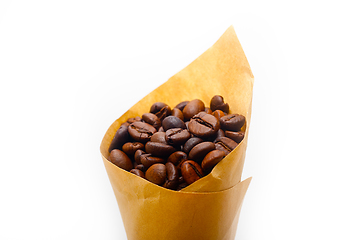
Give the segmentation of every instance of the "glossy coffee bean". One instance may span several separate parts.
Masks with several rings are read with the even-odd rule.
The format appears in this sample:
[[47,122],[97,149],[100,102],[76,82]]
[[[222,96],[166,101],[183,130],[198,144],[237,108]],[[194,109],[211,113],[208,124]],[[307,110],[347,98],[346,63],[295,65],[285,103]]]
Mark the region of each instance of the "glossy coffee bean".
[[152,105],[150,109],[150,113],[151,113],[155,114],[159,112],[163,107],[168,106],[166,103],[161,102],[157,102],[153,104]]
[[133,164],[130,158],[122,151],[118,149],[113,149],[110,153],[109,157],[109,161],[111,162],[120,168],[125,169],[123,170],[129,171],[133,168]]
[[137,169],[134,169],[130,170],[130,173],[132,173],[140,177],[145,178],[145,176],[143,172],[141,170]]
[[134,118],[130,118],[126,121],[130,124],[131,124],[135,122],[140,122],[142,119],[138,116]]
[[153,165],[153,164],[160,163],[165,163],[165,159],[158,157],[153,156],[150,154],[144,154],[142,155],[141,155],[140,159],[141,163],[146,169]]
[[145,178],[151,182],[158,185],[163,185],[166,179],[167,170],[165,165],[160,163],[155,163],[157,164],[154,164],[147,170],[145,174]]
[[229,113],[229,107],[228,103],[224,103],[224,101],[223,97],[219,95],[214,95],[216,96],[213,96],[210,103],[210,107],[212,111],[219,110],[221,110],[226,113]]
[[143,164],[139,164],[137,165],[136,165],[135,169],[137,169],[143,172],[145,172],[146,169],[144,165]]
[[181,128],[185,129],[186,127],[185,123],[179,118],[174,116],[167,116],[162,122],[162,126],[165,132],[166,130],[173,128]]
[[166,137],[165,137],[168,144],[175,146],[179,146],[185,143],[191,136],[188,130],[187,129],[177,128],[173,128],[166,131]]
[[130,124],[126,122],[124,122],[116,132],[112,141],[108,149],[109,153],[110,152],[114,149],[122,149],[123,144],[129,141],[130,139],[128,131],[128,127]]
[[196,181],[203,177],[203,172],[201,168],[198,163],[195,162],[190,160],[186,160],[188,161],[184,161],[181,167],[181,172],[184,179],[187,184],[191,184]]
[[206,107],[205,108],[204,112],[209,113],[207,114],[212,114],[212,110],[210,108]]
[[181,102],[174,107],[178,109],[182,111],[183,111],[184,107],[190,102],[188,101],[185,101]]
[[211,171],[215,165],[219,163],[226,155],[224,151],[218,150],[214,150],[210,152],[209,152],[204,158],[201,165],[202,169],[207,173]]
[[215,149],[215,144],[212,142],[202,142],[193,147],[189,153],[188,158],[189,159],[197,162],[200,163],[207,154],[211,151]]
[[164,137],[166,137],[166,133],[164,132],[155,132],[157,133],[153,134],[150,140],[150,141],[155,142],[164,143],[162,144],[167,144],[166,138]]
[[181,151],[177,151],[173,153],[168,157],[167,161],[170,162],[171,162],[176,166],[180,165],[182,162],[183,161],[187,159],[187,154],[185,152]]
[[155,114],[151,113],[146,113],[142,115],[142,117],[143,121],[149,124],[155,128],[155,129],[159,129],[160,125],[161,127],[161,122],[160,120]]
[[184,107],[183,112],[184,120],[186,121],[192,118],[193,116],[202,111],[204,111],[205,107],[204,103],[200,100],[198,99],[196,99],[191,101]]
[[224,112],[220,110],[217,110],[213,112],[212,115],[215,116],[220,122],[220,118],[224,116],[225,116]]
[[245,122],[245,118],[243,115],[235,114],[231,114],[221,117],[220,121],[221,127],[224,130],[233,131],[237,132],[240,131]]
[[124,144],[122,148],[123,152],[125,152],[128,156],[132,157],[134,156],[136,151],[139,150],[144,150],[144,144],[143,144],[139,142],[128,142]]
[[196,136],[203,138],[208,138],[214,136],[220,128],[220,124],[218,120],[212,115],[204,112],[201,112],[193,116],[188,125],[189,131]]
[[231,152],[238,144],[236,142],[229,138],[225,137],[220,137],[215,143],[215,147],[217,150],[221,150],[225,152],[227,154]]
[[166,179],[164,185],[163,183],[163,187],[170,189],[176,189],[177,185],[178,185],[178,181],[179,177],[178,171],[174,164],[170,162],[168,162],[165,164],[166,168]]
[[150,140],[151,137],[157,130],[152,126],[147,123],[141,122],[135,122],[131,124],[130,124],[128,128],[129,135],[136,141],[144,143]]
[[145,152],[143,150],[139,149],[135,152],[134,157],[134,159],[137,164],[141,164],[141,163],[140,159],[141,155],[145,154]]
[[244,134],[244,133],[240,131],[241,132],[225,131],[225,136],[233,140],[238,143],[239,143],[243,140],[245,135]]
[[198,144],[204,141],[203,139],[197,137],[193,137],[189,139],[188,139],[186,143],[184,145],[183,150],[187,155],[193,147]]
[[177,117],[183,121],[184,119],[184,118],[183,114],[181,110],[177,108],[173,108],[175,109],[172,109],[171,115]]
[[171,154],[177,150],[172,146],[156,142],[147,142],[145,146],[145,150],[146,152],[158,157],[164,157],[168,158],[170,154]]
[[171,109],[168,105],[164,107],[158,112],[154,114],[157,116],[162,122],[163,120],[163,119],[171,114]]

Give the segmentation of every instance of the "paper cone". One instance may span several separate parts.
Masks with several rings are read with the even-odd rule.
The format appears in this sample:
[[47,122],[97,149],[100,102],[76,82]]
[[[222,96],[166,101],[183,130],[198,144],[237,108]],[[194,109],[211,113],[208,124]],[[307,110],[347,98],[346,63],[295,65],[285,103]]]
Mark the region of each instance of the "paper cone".
[[[237,227],[238,217],[243,199],[251,179],[241,182],[241,178],[245,156],[250,122],[253,84],[253,76],[247,60],[233,28],[231,26],[214,45],[189,65],[142,99],[112,124],[106,133],[101,144],[101,151],[104,163],[118,203],[127,235],[129,240],[178,239],[234,239]],[[166,189],[158,186],[115,166],[107,160],[109,155],[108,148],[119,126],[129,118],[139,116],[149,111],[151,105],[155,102],[164,102],[173,107],[180,102],[187,100],[200,99],[208,106],[213,95],[221,95],[229,105],[231,113],[238,113],[246,116],[246,123],[243,129],[245,133],[244,140],[213,169],[211,173],[178,192]]]

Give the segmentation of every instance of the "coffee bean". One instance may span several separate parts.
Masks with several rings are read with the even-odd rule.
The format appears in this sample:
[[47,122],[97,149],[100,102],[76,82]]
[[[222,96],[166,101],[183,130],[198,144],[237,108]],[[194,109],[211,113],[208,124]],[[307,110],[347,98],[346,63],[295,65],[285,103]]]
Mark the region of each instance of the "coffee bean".
[[164,107],[161,110],[154,114],[162,121],[163,121],[163,119],[171,114],[171,109],[168,105]]
[[167,144],[166,138],[164,137],[166,137],[166,133],[164,132],[155,132],[157,133],[153,134],[150,140],[150,141],[155,142],[164,143],[162,144]]
[[177,185],[178,185],[178,181],[179,177],[178,171],[174,164],[170,162],[168,162],[165,164],[166,168],[166,179],[164,184],[163,187],[170,189],[176,189]]
[[151,182],[158,185],[163,185],[166,179],[167,170],[165,165],[160,163],[155,163],[157,164],[154,164],[147,170],[145,174],[145,178]]
[[224,130],[233,131],[237,132],[240,131],[245,122],[245,118],[243,115],[235,114],[231,114],[221,117],[220,121],[221,127]]
[[144,143],[150,140],[151,136],[156,132],[156,129],[152,126],[147,123],[141,122],[135,122],[131,124],[130,124],[128,128],[129,135],[136,141]]
[[153,156],[150,154],[142,154],[140,158],[141,164],[143,164],[143,165],[146,169],[153,165],[153,164],[160,163],[164,163],[166,162],[165,159],[158,157]]
[[122,147],[124,144],[124,143],[128,142],[130,138],[129,136],[128,129],[129,123],[125,122],[120,127],[116,132],[112,141],[108,149],[109,153],[110,152],[114,149],[122,149]]
[[145,178],[145,176],[143,172],[141,170],[137,169],[134,169],[130,170],[130,173],[132,173],[140,177]]
[[224,116],[225,116],[224,112],[220,110],[216,110],[211,114],[214,116],[220,121],[220,118]]
[[179,110],[183,111],[184,107],[190,102],[188,101],[184,101],[180,103],[175,106],[175,108],[179,109]]
[[168,144],[176,146],[179,146],[185,143],[191,136],[187,129],[177,128],[173,128],[166,131],[166,140]]
[[201,112],[192,117],[188,125],[189,131],[196,136],[203,138],[208,138],[213,136],[216,134],[220,127],[220,123],[219,122],[213,115],[205,113],[206,112]]
[[155,129],[159,129],[160,125],[161,127],[161,122],[160,120],[155,114],[151,113],[146,113],[142,115],[142,119],[147,123],[154,127]]
[[164,157],[168,158],[170,154],[171,154],[177,150],[172,146],[161,143],[155,142],[147,142],[145,146],[145,150],[146,152],[158,157]]
[[133,164],[130,158],[122,151],[118,149],[113,149],[110,153],[109,157],[109,161],[111,162],[120,168],[125,169],[123,170],[129,171],[133,168]]
[[166,130],[173,128],[181,128],[185,129],[186,127],[185,123],[180,119],[178,117],[172,116],[167,116],[162,122],[162,126],[165,132]]
[[134,157],[134,159],[137,164],[141,164],[141,163],[140,159],[141,155],[145,154],[145,152],[143,150],[139,149],[135,152]]
[[192,118],[193,116],[202,111],[204,111],[205,107],[204,103],[200,100],[199,99],[195,99],[191,101],[184,107],[183,112],[184,120],[186,120],[186,121]]
[[183,114],[181,110],[177,108],[173,108],[175,109],[172,109],[171,115],[177,117],[183,121],[184,119],[184,118]]
[[184,179],[187,184],[191,184],[199,179],[203,177],[203,172],[201,168],[198,163],[195,162],[190,160],[186,160],[188,161],[184,161],[181,167],[181,172]]
[[240,131],[238,132],[229,131],[225,131],[225,136],[233,140],[238,143],[240,143],[244,138],[244,133]]
[[229,111],[229,107],[228,103],[224,103],[224,101],[223,97],[219,95],[214,95],[216,96],[213,96],[210,103],[210,107],[212,111],[218,110],[222,110],[223,112],[228,113]]
[[219,163],[226,155],[227,154],[223,151],[219,150],[212,150],[214,151],[210,151],[204,158],[201,165],[202,169],[207,173],[211,171],[215,165]]
[[130,124],[134,123],[135,122],[140,122],[142,119],[138,116],[134,118],[128,118],[127,122]]
[[168,105],[162,102],[157,102],[153,104],[150,109],[150,113],[151,113],[155,114],[159,112],[163,107],[168,106]]
[[207,154],[211,151],[215,149],[215,144],[212,142],[202,142],[193,147],[189,153],[188,158],[189,159],[197,162],[200,163]]
[[143,144],[139,142],[128,142],[124,144],[122,148],[123,152],[125,152],[129,157],[133,157],[134,156],[136,151],[139,150],[144,150],[144,144]]
[[207,114],[212,114],[212,110],[210,108],[206,107],[205,108],[204,112],[209,113]]
[[215,143],[215,147],[217,150],[221,150],[228,154],[238,145],[236,142],[229,138],[225,137],[220,137]]
[[179,166],[182,162],[183,161],[187,159],[187,154],[185,152],[181,151],[177,151],[173,153],[168,157],[167,161],[170,162],[172,162],[175,166]]
[[144,165],[143,164],[139,164],[137,165],[136,165],[135,169],[139,169],[140,171],[145,172],[146,169]]

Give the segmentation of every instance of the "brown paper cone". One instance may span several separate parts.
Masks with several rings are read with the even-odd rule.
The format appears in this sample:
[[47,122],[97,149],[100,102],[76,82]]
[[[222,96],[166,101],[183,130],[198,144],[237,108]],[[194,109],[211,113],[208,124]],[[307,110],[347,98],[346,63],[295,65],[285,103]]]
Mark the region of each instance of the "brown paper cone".
[[[132,240],[157,239],[234,239],[236,231],[239,213],[244,196],[250,182],[250,178],[241,183],[241,178],[245,156],[250,122],[253,84],[253,76],[247,60],[233,28],[231,26],[214,45],[189,65],[141,100],[112,124],[106,133],[101,144],[101,151],[104,163],[118,203],[128,238]],[[209,106],[210,100],[213,95],[222,95],[227,103],[229,103],[231,113],[238,113],[246,116],[246,123],[242,130],[246,131],[244,140],[206,176],[178,192],[165,189],[149,182],[117,167],[107,160],[109,154],[107,150],[119,126],[130,117],[140,116],[144,113],[149,111],[151,105],[155,102],[164,102],[173,107],[181,101],[199,99]]]

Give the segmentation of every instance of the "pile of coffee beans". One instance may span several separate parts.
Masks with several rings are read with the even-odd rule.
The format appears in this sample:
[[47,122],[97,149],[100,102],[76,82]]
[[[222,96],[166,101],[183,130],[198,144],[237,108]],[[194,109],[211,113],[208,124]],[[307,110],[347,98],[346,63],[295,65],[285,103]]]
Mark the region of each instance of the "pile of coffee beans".
[[172,109],[167,103],[157,102],[152,105],[149,113],[145,113],[140,117],[130,118],[122,124],[115,134],[109,148],[109,161],[121,168],[160,186],[174,190],[179,190],[185,187],[210,173],[213,168],[243,140],[244,134],[241,129],[245,122],[245,117],[239,114],[229,114],[229,105],[225,103],[222,96],[216,95],[211,99],[209,108],[199,99],[181,102]]

